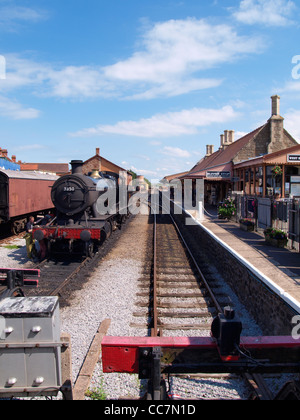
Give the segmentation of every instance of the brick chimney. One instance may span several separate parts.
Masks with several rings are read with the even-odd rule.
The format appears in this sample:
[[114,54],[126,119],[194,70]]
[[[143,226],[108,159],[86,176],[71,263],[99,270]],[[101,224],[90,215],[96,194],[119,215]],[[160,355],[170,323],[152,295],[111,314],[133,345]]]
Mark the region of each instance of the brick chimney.
[[8,154],[8,150],[4,149],[2,151],[2,156],[6,158],[7,158]]
[[234,142],[234,138],[235,132],[234,130],[230,130],[229,133],[229,135],[228,139],[230,140],[228,140],[230,144]]
[[11,157],[13,163],[16,163],[16,156],[14,155],[12,155],[12,159]]
[[277,95],[275,95],[271,97],[272,101],[272,116],[280,116],[280,97]]
[[96,148],[96,155],[99,156],[100,156],[100,148]]
[[221,150],[225,150],[231,143],[233,138],[233,131],[226,130],[225,129],[224,134],[221,135]]
[[284,132],[284,118],[280,116],[280,98],[277,94],[271,97],[272,101],[272,115],[269,121],[270,125],[270,142],[268,145],[268,154],[273,153],[281,150],[286,147],[283,142]]
[[211,156],[214,152],[214,145],[207,145],[206,148],[206,157],[207,157]]
[[220,149],[222,150],[224,147],[225,140],[225,136],[226,135],[222,134],[220,136]]

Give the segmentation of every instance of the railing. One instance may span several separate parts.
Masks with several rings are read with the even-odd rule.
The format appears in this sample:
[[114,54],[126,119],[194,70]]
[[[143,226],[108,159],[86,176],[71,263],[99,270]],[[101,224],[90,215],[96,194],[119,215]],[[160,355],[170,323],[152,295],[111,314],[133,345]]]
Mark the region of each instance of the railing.
[[292,199],[276,200],[272,198],[266,198],[250,196],[246,195],[234,194],[231,196],[235,199],[237,211],[236,218],[236,223],[242,218],[248,218],[253,220],[257,231],[262,231],[270,226],[282,230],[288,234],[289,239],[288,248],[295,249],[300,252],[300,203],[299,199]]

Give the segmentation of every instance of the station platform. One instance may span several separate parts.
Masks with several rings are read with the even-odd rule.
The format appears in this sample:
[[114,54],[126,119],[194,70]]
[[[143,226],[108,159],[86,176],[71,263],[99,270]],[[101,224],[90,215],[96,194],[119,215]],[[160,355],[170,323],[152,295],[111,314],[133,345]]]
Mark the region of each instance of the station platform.
[[[209,208],[209,213],[206,212],[205,218],[201,223],[204,227],[210,231],[221,240],[268,278],[272,280],[276,285],[290,295],[295,301],[299,302],[300,308],[300,253],[287,249],[278,248],[267,245],[263,235],[255,232],[246,232],[240,229],[239,224],[233,222],[221,220],[217,218],[217,214]],[[196,219],[196,215],[192,214]]]

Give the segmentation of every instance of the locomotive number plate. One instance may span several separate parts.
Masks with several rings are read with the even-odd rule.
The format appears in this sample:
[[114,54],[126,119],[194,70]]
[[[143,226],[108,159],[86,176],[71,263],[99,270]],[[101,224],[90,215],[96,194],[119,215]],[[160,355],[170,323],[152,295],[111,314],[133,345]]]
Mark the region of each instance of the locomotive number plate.
[[74,192],[75,191],[75,187],[66,187],[65,185],[64,190],[64,192]]

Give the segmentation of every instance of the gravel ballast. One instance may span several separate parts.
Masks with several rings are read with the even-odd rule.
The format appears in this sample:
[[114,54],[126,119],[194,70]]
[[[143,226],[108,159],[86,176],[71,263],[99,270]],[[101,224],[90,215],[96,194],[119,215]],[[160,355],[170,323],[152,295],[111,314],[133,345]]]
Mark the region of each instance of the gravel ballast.
[[[139,299],[136,295],[138,289],[139,281],[143,274],[145,261],[148,257],[148,236],[152,234],[152,225],[148,223],[148,216],[138,215],[130,220],[115,248],[110,251],[100,262],[87,283],[83,284],[82,289],[77,291],[72,295],[70,305],[61,309],[61,330],[71,335],[72,350],[73,382],[75,382],[89,347],[102,321],[110,318],[111,324],[108,332],[109,336],[147,336],[147,330],[130,326],[138,321],[133,316],[133,312],[137,310],[135,305]],[[229,379],[209,377],[204,378],[190,377],[170,379],[170,393],[185,399],[246,399],[249,395],[249,390],[243,381],[237,378]],[[101,360],[97,365],[91,382],[90,389],[102,394],[106,399],[117,399],[121,397],[127,397],[133,399],[140,398],[145,390],[145,383],[139,381],[137,375],[119,374],[103,374]],[[26,268],[30,264],[27,259],[25,240],[16,240],[11,244],[22,247],[15,249],[7,249],[1,245],[0,250],[1,266]],[[222,278],[218,272],[212,268],[216,280],[222,284],[224,294],[231,296],[232,304],[245,327],[242,335],[260,335],[261,331],[253,322],[245,309],[234,296],[228,286],[224,285]],[[182,335],[187,336],[204,335],[208,336],[209,332],[191,331],[174,332],[175,336]],[[139,320],[140,324],[145,320]]]

